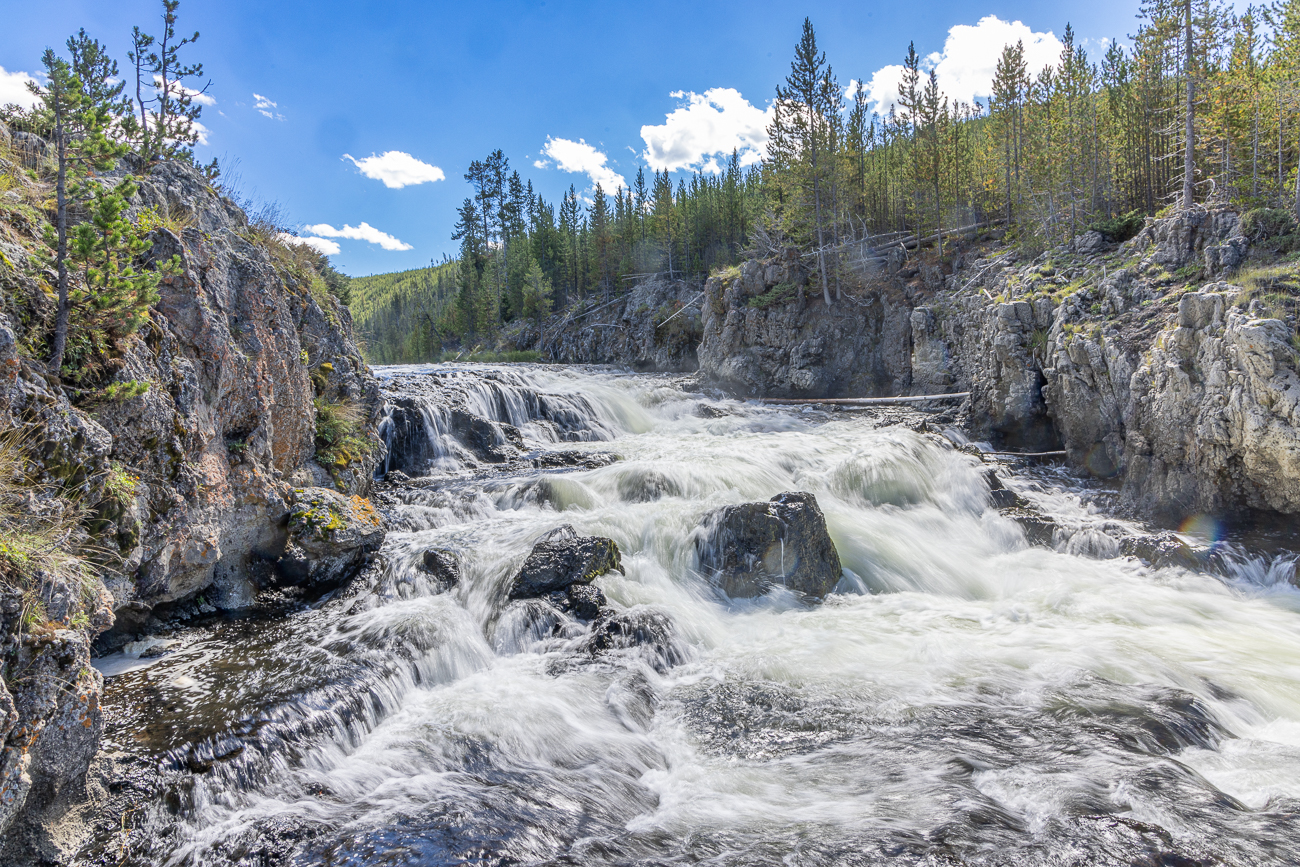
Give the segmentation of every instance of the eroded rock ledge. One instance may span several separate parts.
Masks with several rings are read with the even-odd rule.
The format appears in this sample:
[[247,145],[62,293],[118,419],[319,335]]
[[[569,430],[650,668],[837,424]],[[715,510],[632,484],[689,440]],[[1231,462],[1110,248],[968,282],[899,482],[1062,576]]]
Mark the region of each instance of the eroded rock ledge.
[[1112,244],[1093,231],[1077,239],[1073,249],[1055,249],[1026,262],[992,237],[970,244],[944,269],[893,253],[877,263],[865,284],[828,309],[806,286],[809,274],[795,259],[755,261],[709,279],[705,289],[700,368],[706,380],[741,396],[843,397],[971,391],[966,414],[973,434],[1012,449],[1065,449],[1073,465],[1096,476],[1121,480],[1123,504],[1142,516],[1173,522],[1194,514],[1264,510],[1285,514],[1300,513],[1300,346],[1296,320],[1300,267],[1273,264],[1265,249],[1253,250],[1232,211],[1199,209],[1155,220],[1124,245]]

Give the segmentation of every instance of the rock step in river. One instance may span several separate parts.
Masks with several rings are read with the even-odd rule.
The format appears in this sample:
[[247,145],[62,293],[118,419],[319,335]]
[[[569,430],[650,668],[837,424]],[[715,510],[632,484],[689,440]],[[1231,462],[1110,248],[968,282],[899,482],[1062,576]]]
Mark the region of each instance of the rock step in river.
[[1157,534],[1107,512],[1108,495],[1056,468],[995,472],[939,434],[915,430],[913,411],[853,414],[771,408],[702,396],[672,378],[569,369],[444,367],[380,368],[391,401],[389,479],[380,489],[390,530],[376,562],[348,586],[279,616],[212,623],[178,632],[162,657],[107,682],[109,766],[117,770],[121,794],[87,860],[140,865],[655,864],[1281,865],[1300,860],[1300,603],[1293,554],[1252,552],[1227,540]]

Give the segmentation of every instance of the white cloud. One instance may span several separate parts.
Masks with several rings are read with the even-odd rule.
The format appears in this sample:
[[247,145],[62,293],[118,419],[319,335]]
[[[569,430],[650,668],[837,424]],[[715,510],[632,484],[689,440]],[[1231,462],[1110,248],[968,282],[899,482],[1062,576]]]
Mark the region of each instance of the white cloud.
[[[1063,45],[1052,32],[1036,32],[1020,21],[1006,22],[991,14],[982,18],[974,25],[956,25],[950,28],[942,51],[928,55],[923,62],[924,70],[935,70],[940,87],[949,98],[969,103],[989,95],[997,61],[1005,46],[1023,40],[1027,70],[1032,77],[1044,67],[1058,62]],[[865,87],[873,108],[883,114],[897,101],[899,83],[902,79],[903,67],[895,63],[877,70]]]
[[644,159],[655,170],[675,170],[688,168],[719,172],[718,157],[728,157],[734,149],[738,151],[742,165],[750,165],[762,160],[768,141],[767,127],[771,120],[771,108],[765,111],[752,105],[734,88],[712,88],[701,94],[678,91],[669,95],[685,102],[667,116],[663,124],[641,126],[641,135],[646,144]]
[[440,181],[445,179],[445,174],[440,168],[423,162],[407,153],[398,151],[388,151],[378,156],[373,155],[359,160],[345,153],[344,158],[353,162],[366,177],[382,181],[386,187],[396,189],[411,185]]
[[[181,93],[187,94],[193,102],[205,106],[215,106],[217,101],[214,97],[205,92],[189,88],[178,82],[173,81],[170,86],[170,90],[172,94],[177,95]],[[155,90],[162,90],[162,77],[157,75],[153,77]]]
[[[548,137],[542,149],[543,154],[553,160],[557,168],[563,171],[587,174],[594,185],[599,182],[605,192],[610,193],[619,188],[628,186],[624,178],[607,165],[608,156],[581,139],[576,142],[566,139]],[[539,168],[549,167],[549,161],[538,160],[533,164]]]
[[24,107],[30,107],[38,103],[38,98],[27,89],[27,82],[37,82],[31,75],[21,71],[8,72],[0,66],[0,106],[8,104],[17,104]]
[[268,118],[283,121],[285,117],[277,112],[272,111],[278,107],[277,103],[261,95],[254,93],[255,104],[255,108],[259,113]]
[[371,226],[363,221],[357,228],[346,224],[342,229],[337,229],[328,224],[306,225],[302,230],[310,234],[328,237],[361,240],[381,246],[384,250],[397,251],[413,250],[412,245],[407,244],[394,237]]
[[1044,67],[1058,62],[1063,46],[1051,31],[1036,33],[1020,21],[1007,22],[988,14],[975,25],[956,25],[950,28],[943,51],[928,58],[936,72],[940,84],[949,97],[966,102],[989,95],[997,61],[1004,47],[1023,40],[1026,65],[1030,75],[1035,75]]
[[313,237],[301,237],[286,233],[279,233],[279,238],[283,243],[310,247],[327,256],[339,254],[341,250],[340,244],[327,238]]
[[[887,114],[890,107],[897,102],[899,84],[902,79],[904,69],[902,65],[895,64],[886,66],[876,71],[869,82],[862,86],[866,91],[868,99],[874,110],[883,115]],[[853,94],[846,94],[846,98],[850,98]]]

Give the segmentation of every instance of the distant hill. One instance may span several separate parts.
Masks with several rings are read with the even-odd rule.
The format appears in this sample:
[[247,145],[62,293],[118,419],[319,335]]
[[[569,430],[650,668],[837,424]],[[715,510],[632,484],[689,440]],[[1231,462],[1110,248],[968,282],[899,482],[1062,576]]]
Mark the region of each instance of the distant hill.
[[378,364],[405,363],[433,360],[441,348],[434,326],[447,303],[455,296],[455,261],[412,270],[352,278],[350,307],[367,362]]

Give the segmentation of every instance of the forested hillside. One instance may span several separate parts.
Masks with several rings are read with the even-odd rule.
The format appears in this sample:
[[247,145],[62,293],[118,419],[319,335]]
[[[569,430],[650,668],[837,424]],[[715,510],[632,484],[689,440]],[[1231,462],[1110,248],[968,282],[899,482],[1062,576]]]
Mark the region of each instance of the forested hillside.
[[437,330],[440,314],[457,292],[457,263],[450,261],[419,269],[355,278],[350,281],[351,300],[350,309],[363,334],[367,357],[373,363],[396,363],[429,359],[437,354],[441,347]]
[[573,187],[557,207],[538,197],[498,149],[464,174],[473,192],[461,205],[455,235],[461,244],[459,258],[430,271],[366,278],[354,308],[374,360],[417,360],[431,357],[445,346],[488,342],[509,320],[543,316],[593,295],[614,296],[645,274],[700,275],[750,254],[771,255],[795,246],[814,276],[809,287],[831,305],[891,247],[922,248],[946,270],[956,241],[973,228],[1005,222],[1009,240],[1031,251],[1068,243],[1089,227],[1117,240],[1137,232],[1142,218],[1174,205],[1225,204],[1249,208],[1300,208],[1300,0],[1237,12],[1219,0],[1158,1],[1141,6],[1137,33],[1092,57],[1066,25],[1060,59],[1044,69],[1028,69],[1022,44],[1004,46],[988,101],[969,104],[949,99],[912,45],[903,56],[904,73],[895,102],[882,114],[872,110],[864,90],[838,80],[806,20],[787,79],[777,89],[767,157],[761,164],[743,169],[734,155],[718,174],[677,178],[639,170],[632,188],[606,191],[596,186],[588,203]]

